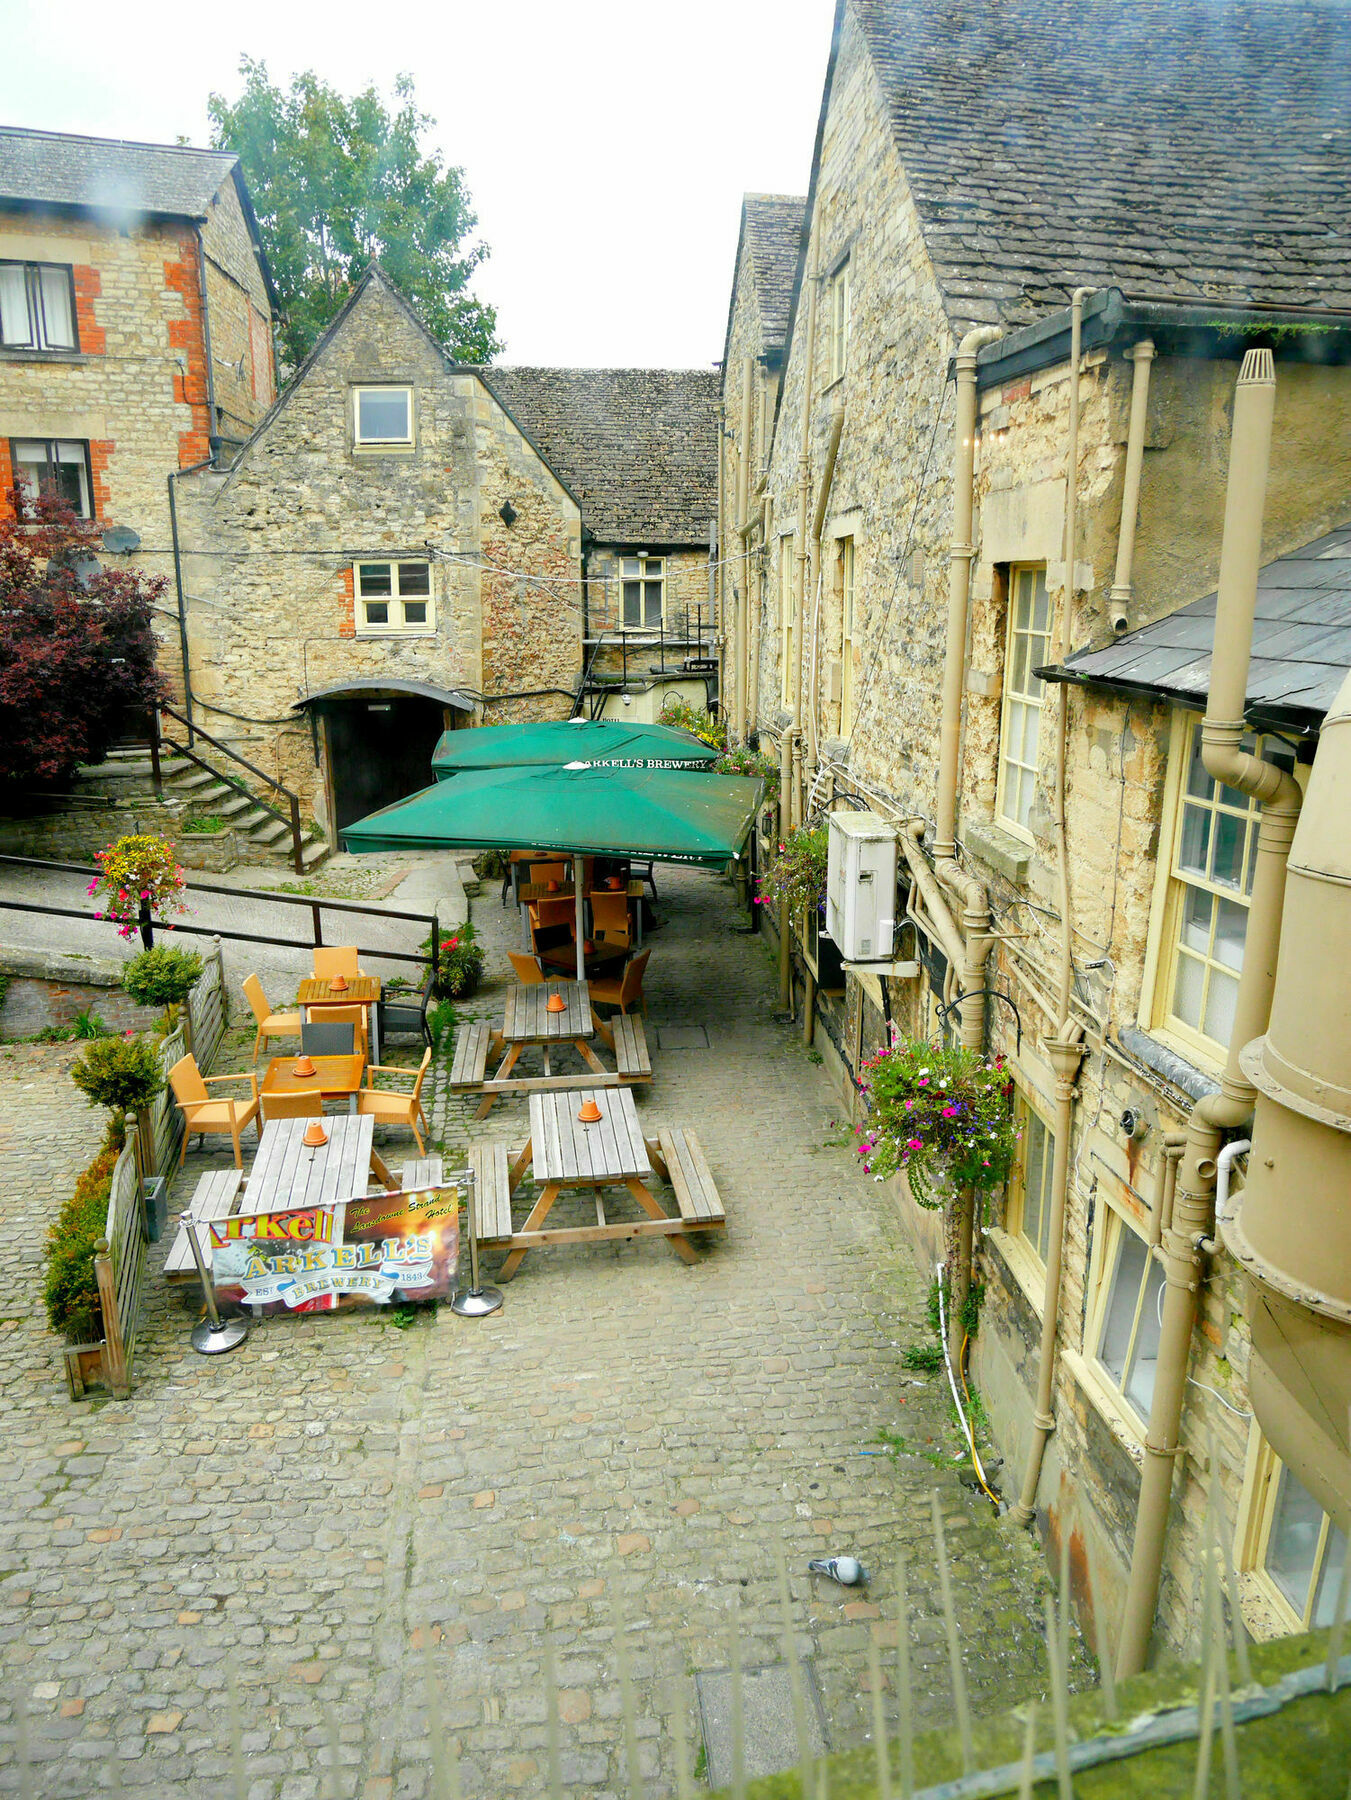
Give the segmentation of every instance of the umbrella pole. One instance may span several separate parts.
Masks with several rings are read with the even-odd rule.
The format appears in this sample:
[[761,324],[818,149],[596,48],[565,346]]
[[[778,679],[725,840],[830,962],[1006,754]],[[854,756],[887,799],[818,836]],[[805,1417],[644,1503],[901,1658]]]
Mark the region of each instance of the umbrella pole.
[[577,854],[573,859],[574,882],[576,909],[576,977],[579,982],[585,980],[584,925],[584,907],[583,880],[584,858]]

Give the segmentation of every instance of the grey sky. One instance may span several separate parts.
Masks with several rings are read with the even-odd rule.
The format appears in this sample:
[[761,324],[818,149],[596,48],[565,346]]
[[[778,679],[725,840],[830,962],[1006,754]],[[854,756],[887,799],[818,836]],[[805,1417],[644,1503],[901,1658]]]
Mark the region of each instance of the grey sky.
[[561,365],[706,365],[720,356],[742,191],[804,192],[829,44],[833,0],[685,0],[659,7],[621,0],[525,0],[495,9],[454,0],[406,0],[387,11],[370,0],[235,0],[230,6],[194,9],[164,0],[69,0],[62,8],[8,8],[0,83],[0,119],[9,124],[157,141],[207,141],[205,98],[214,89],[235,96],[242,53],[265,59],[274,80],[308,66],[346,92],[373,81],[387,91],[401,69],[414,75],[419,103],[438,120],[433,140],[465,170],[490,255],[475,290],[497,305],[507,361]]

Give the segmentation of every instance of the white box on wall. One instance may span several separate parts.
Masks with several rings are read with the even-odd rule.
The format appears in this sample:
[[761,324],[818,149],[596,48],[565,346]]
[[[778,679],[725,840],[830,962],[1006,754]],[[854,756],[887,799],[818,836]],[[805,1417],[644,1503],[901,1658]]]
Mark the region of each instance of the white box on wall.
[[895,826],[874,812],[842,810],[828,815],[827,930],[845,962],[888,962],[892,959],[895,935],[897,842]]

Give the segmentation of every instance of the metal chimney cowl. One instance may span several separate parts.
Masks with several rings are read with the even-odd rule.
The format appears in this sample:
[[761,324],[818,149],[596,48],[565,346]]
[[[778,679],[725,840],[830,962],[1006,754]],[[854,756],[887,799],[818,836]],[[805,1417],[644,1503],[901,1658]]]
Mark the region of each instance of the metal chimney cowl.
[[1246,1185],[1219,1222],[1224,1241],[1249,1278],[1252,1345],[1249,1387],[1258,1422],[1271,1447],[1327,1512],[1342,1521],[1351,1509],[1351,674],[1326,717],[1288,864],[1279,957],[1268,1031],[1243,1049],[1242,1068],[1258,1091]]

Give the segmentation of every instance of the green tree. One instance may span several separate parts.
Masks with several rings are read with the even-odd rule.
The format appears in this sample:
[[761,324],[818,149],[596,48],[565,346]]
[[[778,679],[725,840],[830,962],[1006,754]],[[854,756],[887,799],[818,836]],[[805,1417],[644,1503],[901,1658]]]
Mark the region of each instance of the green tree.
[[241,61],[244,89],[234,104],[214,93],[207,104],[215,145],[239,155],[281,300],[283,345],[293,368],[307,355],[367,267],[375,260],[458,361],[488,361],[498,350],[495,310],[465,292],[470,277],[489,252],[481,243],[464,246],[477,223],[461,170],[423,153],[419,138],[435,122],[415,106],[412,78],[403,74],[395,83],[397,110],[391,112],[373,85],[348,99],[309,71],[296,75],[286,91],[270,82],[265,64],[246,57]]

